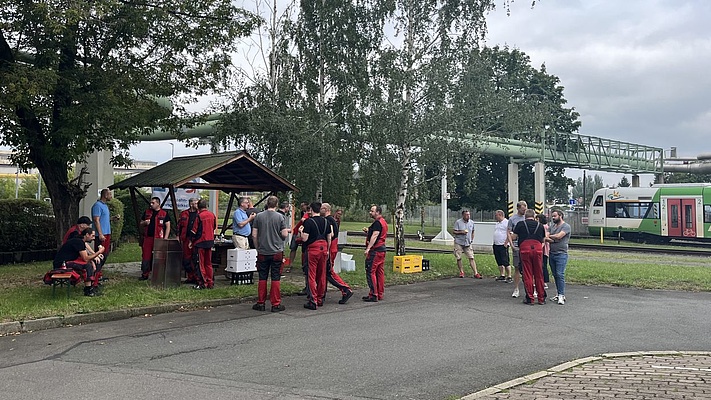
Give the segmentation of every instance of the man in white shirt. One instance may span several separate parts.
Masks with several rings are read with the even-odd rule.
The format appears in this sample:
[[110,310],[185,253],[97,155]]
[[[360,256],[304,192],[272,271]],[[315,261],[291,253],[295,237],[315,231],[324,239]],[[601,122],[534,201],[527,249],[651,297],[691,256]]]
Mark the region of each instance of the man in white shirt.
[[495,280],[509,283],[512,282],[511,271],[508,250],[508,220],[505,216],[503,210],[496,210],[495,215],[496,224],[495,226],[493,238],[493,252],[495,259],[500,271],[500,276]]

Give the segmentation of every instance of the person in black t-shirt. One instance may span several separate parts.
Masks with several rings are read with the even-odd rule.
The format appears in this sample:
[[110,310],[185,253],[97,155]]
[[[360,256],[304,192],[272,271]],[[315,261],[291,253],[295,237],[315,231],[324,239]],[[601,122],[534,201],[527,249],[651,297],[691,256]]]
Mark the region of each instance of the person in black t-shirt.
[[546,293],[544,287],[542,264],[543,245],[546,235],[544,226],[534,219],[536,213],[531,209],[527,209],[524,214],[525,220],[518,222],[514,228],[512,234],[513,240],[517,239],[519,244],[520,257],[523,273],[524,286],[526,291],[526,297],[524,303],[533,305],[535,300],[533,297],[534,289],[534,280],[539,304],[545,304]]
[[87,228],[82,231],[81,237],[74,237],[61,246],[57,253],[53,262],[54,269],[58,269],[67,268],[82,271],[86,271],[84,294],[86,296],[94,296],[97,294],[96,289],[98,282],[94,278],[97,267],[102,259],[105,249],[101,244],[95,253],[89,254],[85,244],[94,240],[95,236],[94,232],[91,228]]
[[335,218],[331,216],[331,206],[327,203],[323,203],[321,207],[320,215],[326,218],[329,224],[329,231],[331,235],[331,238],[329,246],[329,255],[326,268],[326,273],[327,281],[340,290],[342,297],[338,304],[345,304],[353,294],[351,288],[342,279],[337,272],[335,272],[333,268],[338,251],[338,245],[339,225]]
[[307,293],[309,301],[303,306],[306,308],[316,310],[318,306],[322,306],[325,293],[326,283],[326,264],[328,256],[328,242],[331,238],[331,235],[328,222],[325,218],[320,216],[321,202],[313,202],[311,205],[311,217],[303,222],[303,224],[299,229],[300,236],[303,242],[303,249],[307,252],[308,264],[308,278]]

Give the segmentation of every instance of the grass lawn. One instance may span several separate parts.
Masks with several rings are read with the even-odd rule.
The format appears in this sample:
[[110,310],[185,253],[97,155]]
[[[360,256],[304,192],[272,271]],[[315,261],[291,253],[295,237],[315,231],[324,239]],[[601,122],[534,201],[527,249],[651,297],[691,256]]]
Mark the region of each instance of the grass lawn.
[[[256,285],[230,285],[224,280],[218,280],[214,290],[196,292],[186,285],[180,288],[157,289],[108,265],[105,274],[109,279],[103,296],[92,298],[84,297],[80,287],[74,288],[70,299],[66,299],[63,291],[59,287],[56,300],[51,298],[51,287],[42,283],[41,278],[50,268],[50,262],[35,263],[0,266],[0,321],[4,322],[129,308],[165,304],[178,304],[198,308],[201,300],[231,298],[253,298],[256,294]],[[632,256],[622,256],[617,253],[582,251],[573,250],[571,254],[566,276],[569,283],[591,285],[613,285],[654,289],[669,289],[695,291],[711,291],[711,268],[707,267],[709,258],[636,254]],[[458,276],[458,270],[452,254],[425,254],[430,261],[431,270],[423,273],[401,274],[392,271],[392,253],[388,253],[385,267],[387,285],[405,284]],[[363,272],[364,256],[361,249],[347,249],[346,253],[353,254],[358,270],[341,274],[342,278],[356,289],[368,286]],[[139,261],[140,250],[137,244],[124,244],[111,254],[109,261],[114,263]],[[492,255],[476,254],[476,261],[480,272],[487,279],[492,279],[499,274]],[[282,291],[284,295],[294,294],[303,287],[303,276],[295,269],[282,282]],[[420,242],[407,242],[419,247]]]

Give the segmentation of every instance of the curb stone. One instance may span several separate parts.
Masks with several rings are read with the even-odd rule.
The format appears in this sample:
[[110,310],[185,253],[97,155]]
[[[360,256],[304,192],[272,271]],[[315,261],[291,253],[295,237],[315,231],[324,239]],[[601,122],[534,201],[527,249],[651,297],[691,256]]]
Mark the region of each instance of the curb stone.
[[462,397],[459,400],[469,400],[478,399],[503,392],[531,381],[537,380],[584,364],[605,359],[623,358],[637,356],[692,355],[704,355],[711,356],[711,352],[707,351],[677,351],[671,350],[669,351],[641,351],[617,353],[605,353],[598,356],[587,357],[563,363],[553,367],[499,384],[493,386]]
[[60,327],[64,325],[63,317],[48,317],[34,320],[22,321],[21,324],[21,332],[29,332],[33,331],[51,329]]
[[0,324],[0,336],[1,336],[18,333],[20,332],[22,328],[20,322],[16,321],[11,322],[1,323]]
[[61,316],[43,318],[34,320],[18,321],[0,323],[0,336],[3,336],[29,332],[90,323],[103,322],[118,320],[141,316],[149,314],[161,314],[179,311],[187,309],[222,306],[254,301],[253,297],[241,298],[213,299],[193,303],[150,306],[118,310]]

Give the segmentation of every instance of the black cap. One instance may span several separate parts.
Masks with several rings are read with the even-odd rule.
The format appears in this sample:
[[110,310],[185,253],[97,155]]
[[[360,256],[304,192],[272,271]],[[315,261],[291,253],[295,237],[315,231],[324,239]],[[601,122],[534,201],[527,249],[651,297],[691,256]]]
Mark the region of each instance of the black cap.
[[82,216],[78,219],[77,224],[82,224],[91,225],[92,223],[90,218],[86,216]]

